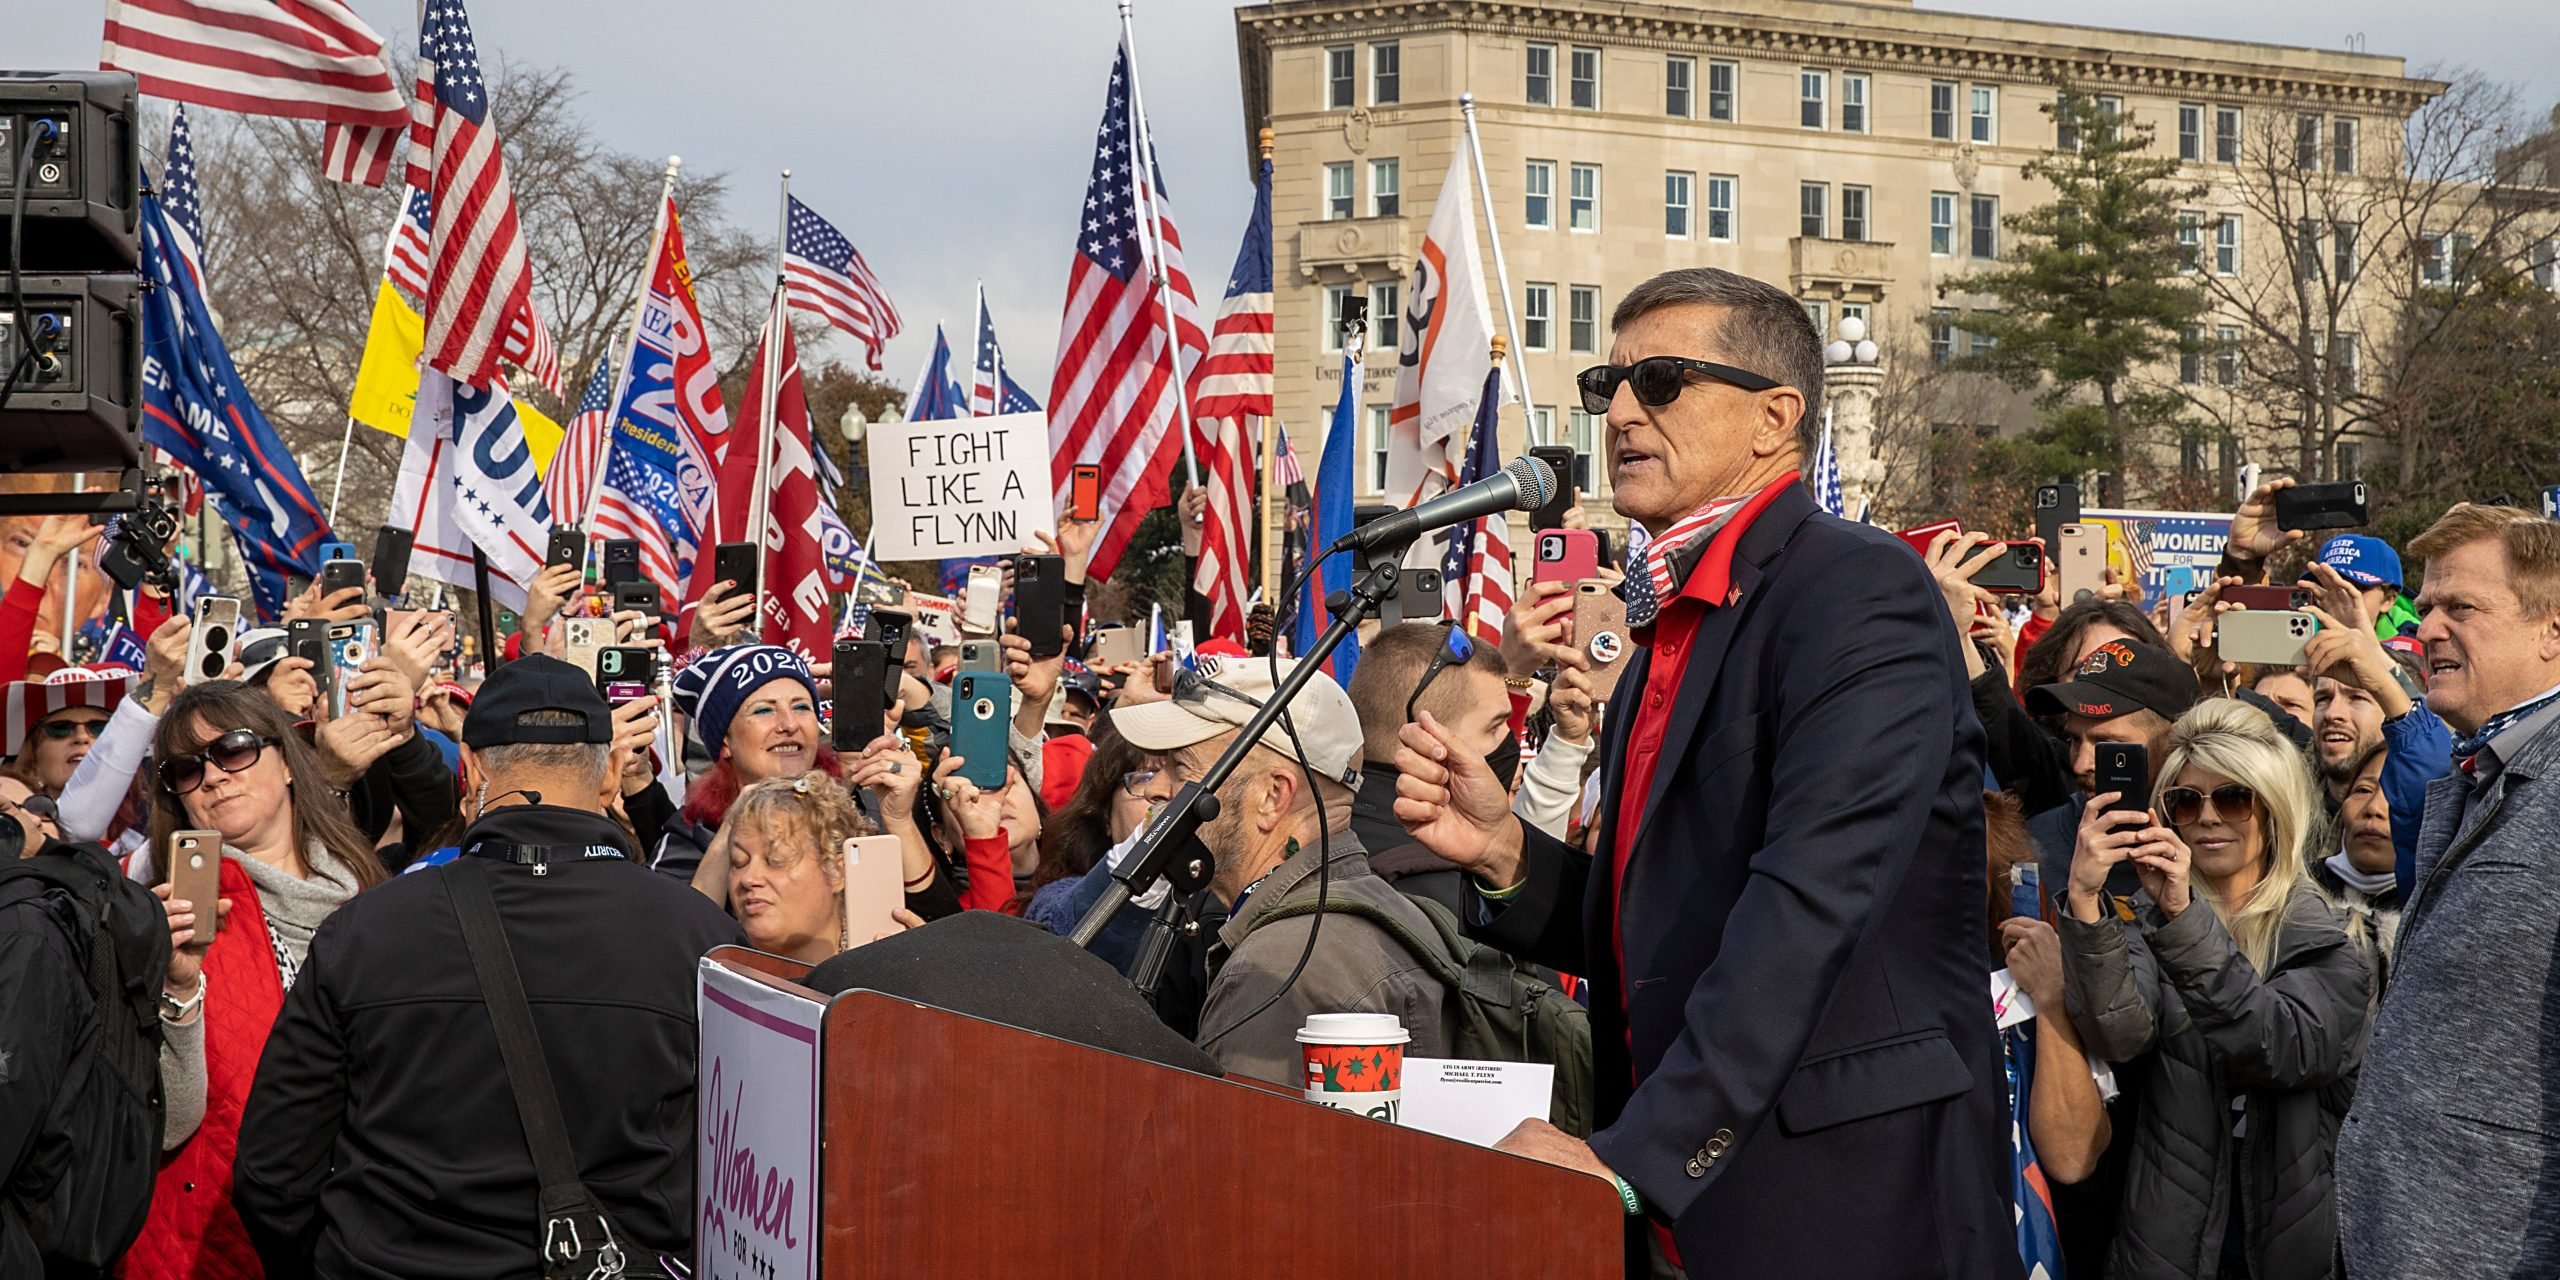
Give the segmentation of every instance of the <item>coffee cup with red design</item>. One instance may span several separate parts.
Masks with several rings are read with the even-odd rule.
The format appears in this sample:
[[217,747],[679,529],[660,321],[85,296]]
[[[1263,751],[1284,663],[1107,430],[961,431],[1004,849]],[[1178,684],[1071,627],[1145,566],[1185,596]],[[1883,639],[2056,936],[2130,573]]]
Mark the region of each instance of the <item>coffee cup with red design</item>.
[[1311,1013],[1297,1034],[1306,1070],[1305,1098],[1312,1103],[1394,1123],[1399,1117],[1405,1048],[1411,1037],[1394,1015],[1374,1013]]

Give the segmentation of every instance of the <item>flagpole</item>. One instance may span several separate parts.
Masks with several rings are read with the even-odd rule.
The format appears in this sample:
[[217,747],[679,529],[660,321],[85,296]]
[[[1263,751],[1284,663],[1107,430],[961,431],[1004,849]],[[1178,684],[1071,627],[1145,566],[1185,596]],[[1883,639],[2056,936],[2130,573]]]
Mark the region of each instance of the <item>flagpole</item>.
[[611,381],[615,392],[606,410],[609,419],[600,435],[587,496],[577,524],[582,534],[592,536],[592,525],[604,486],[613,437],[619,428],[611,416],[618,410],[621,394],[632,375],[629,354],[635,349],[652,282],[657,253],[667,231],[667,211],[681,163],[681,156],[670,154],[662,176],[662,190],[654,220],[655,230],[649,243],[648,257],[644,260],[632,308],[632,316],[621,345],[623,367]]
[[[1277,420],[1275,404],[1273,413],[1264,415],[1261,423],[1260,478],[1257,507],[1257,547],[1260,557],[1261,597],[1272,606],[1275,623],[1280,614],[1280,547],[1273,529],[1273,497],[1276,486]],[[1257,139],[1260,163],[1266,170],[1271,165],[1276,143],[1276,131],[1266,124],[1258,132]]]
[[1118,0],[1118,12],[1129,63],[1132,127],[1136,144],[1132,162],[1133,190],[1138,194],[1139,214],[1145,227],[1153,283],[1156,290],[1175,383],[1172,394],[1177,407],[1188,485],[1199,486],[1200,478],[1193,440],[1193,423],[1188,396],[1188,373],[1182,366],[1180,341],[1173,308],[1157,210],[1152,142],[1143,107],[1132,19],[1132,0]]
[[787,268],[784,261],[787,248],[790,170],[781,170],[775,290],[764,342],[760,397],[761,415],[750,517],[746,527],[747,540],[757,549],[756,634],[763,634],[764,608],[769,591],[768,575],[762,572],[769,487],[779,433],[776,415],[783,331],[787,321]]
[[1471,92],[1461,94],[1460,103],[1498,287],[1502,300],[1511,353],[1513,380],[1523,405],[1531,443],[1549,443],[1539,437],[1537,416],[1526,372],[1515,301],[1509,282],[1477,126],[1475,98]]

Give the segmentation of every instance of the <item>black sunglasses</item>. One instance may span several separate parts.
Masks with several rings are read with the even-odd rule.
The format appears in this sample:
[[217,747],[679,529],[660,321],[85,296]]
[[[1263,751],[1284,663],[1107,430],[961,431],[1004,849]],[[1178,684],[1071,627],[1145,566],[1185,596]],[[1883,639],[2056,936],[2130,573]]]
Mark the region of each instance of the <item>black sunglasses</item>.
[[1173,699],[1178,703],[1200,704],[1210,695],[1223,696],[1249,705],[1259,710],[1264,706],[1263,700],[1232,688],[1201,672],[1195,667],[1185,664],[1177,669]]
[[39,794],[31,794],[24,799],[14,802],[0,799],[0,810],[13,810],[50,821],[58,817],[56,803],[53,798]]
[[2173,825],[2187,825],[2199,821],[2208,798],[2219,817],[2235,821],[2244,814],[2253,813],[2256,800],[2254,790],[2246,785],[2231,783],[2214,788],[2209,795],[2194,788],[2176,787],[2161,792],[2161,807]]
[[108,720],[101,719],[56,719],[46,721],[41,727],[46,738],[57,741],[69,740],[76,733],[84,730],[93,738],[100,736]]
[[1475,650],[1474,640],[1460,628],[1456,620],[1444,620],[1443,625],[1443,642],[1434,653],[1429,665],[1409,696],[1405,709],[1405,722],[1415,722],[1415,708],[1421,695],[1444,669],[1452,665],[1463,665],[1471,660]]
[[1640,405],[1659,408],[1677,400],[1692,373],[1715,379],[1754,393],[1786,385],[1768,377],[1729,365],[1675,356],[1654,356],[1623,366],[1602,364],[1585,369],[1576,377],[1584,409],[1593,416],[1606,416],[1620,383],[1631,384]]
[[163,788],[173,795],[181,796],[199,789],[203,784],[208,763],[230,774],[237,774],[254,766],[266,748],[281,745],[278,741],[244,728],[225,733],[196,752],[170,758],[158,764],[158,775]]

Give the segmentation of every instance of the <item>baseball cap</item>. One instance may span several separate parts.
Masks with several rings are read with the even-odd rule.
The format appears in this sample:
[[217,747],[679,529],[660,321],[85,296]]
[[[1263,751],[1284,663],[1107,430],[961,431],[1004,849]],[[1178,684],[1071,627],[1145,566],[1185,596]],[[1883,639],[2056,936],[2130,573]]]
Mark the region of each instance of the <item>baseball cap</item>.
[[282,628],[257,628],[239,634],[238,659],[243,665],[242,680],[256,684],[289,654],[288,632]]
[[[462,741],[473,748],[530,743],[609,743],[613,738],[612,711],[590,677],[576,666],[538,653],[504,663],[483,682],[464,717]],[[576,725],[526,725],[519,722],[523,715],[536,712],[571,712],[584,718]]]
[[[2326,564],[2344,578],[2361,586],[2390,586],[2396,589],[2404,585],[2401,559],[2390,545],[2378,537],[2361,534],[2342,534],[2331,538],[2321,547],[2314,563]],[[2302,579],[2309,580],[2312,576],[2307,567]]]
[[1088,669],[1071,662],[1062,673],[1056,697],[1051,701],[1044,721],[1051,725],[1073,725],[1072,721],[1066,719],[1064,714],[1069,696],[1082,696],[1090,710],[1098,710],[1101,703],[1101,680]]
[[[1132,745],[1144,751],[1165,752],[1191,746],[1241,729],[1274,693],[1273,664],[1270,660],[1202,655],[1178,677],[1173,698],[1113,709],[1111,722]],[[1358,787],[1363,737],[1357,714],[1342,687],[1319,672],[1291,699],[1287,715],[1312,771]],[[1291,759],[1299,758],[1287,731],[1275,721],[1257,744]],[[1283,659],[1276,664],[1284,681],[1298,661]]]
[[2193,670],[2164,649],[2122,640],[2106,641],[2088,655],[2066,680],[2032,689],[2025,700],[2029,712],[2045,715],[2077,714],[2095,720],[2110,719],[2139,710],[2148,710],[2174,721],[2197,701],[2198,687]]

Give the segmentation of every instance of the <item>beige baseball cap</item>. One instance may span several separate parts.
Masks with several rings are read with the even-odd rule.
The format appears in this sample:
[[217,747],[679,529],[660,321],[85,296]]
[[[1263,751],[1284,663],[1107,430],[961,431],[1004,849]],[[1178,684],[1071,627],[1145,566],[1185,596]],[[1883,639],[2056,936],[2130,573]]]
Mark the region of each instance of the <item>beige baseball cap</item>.
[[[1115,726],[1132,745],[1144,751],[1165,752],[1191,746],[1241,729],[1274,692],[1273,662],[1266,658],[1226,658],[1204,655],[1196,659],[1196,669],[1180,673],[1172,699],[1116,708],[1110,713]],[[1357,788],[1364,736],[1351,701],[1339,684],[1319,671],[1290,701],[1287,716],[1311,770]],[[1276,721],[1263,735],[1258,744],[1288,759],[1299,758],[1287,731]],[[1276,664],[1282,680],[1299,664],[1284,658]]]

